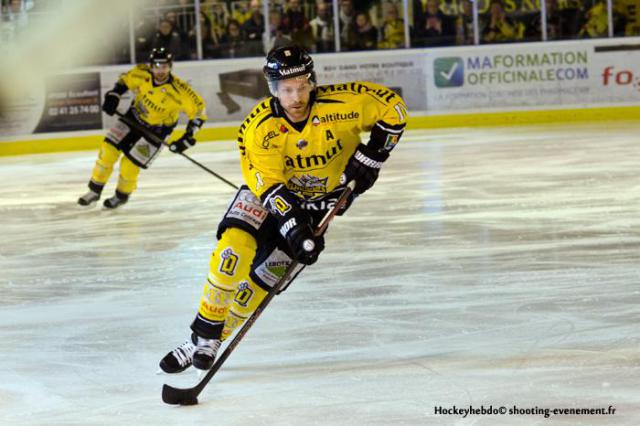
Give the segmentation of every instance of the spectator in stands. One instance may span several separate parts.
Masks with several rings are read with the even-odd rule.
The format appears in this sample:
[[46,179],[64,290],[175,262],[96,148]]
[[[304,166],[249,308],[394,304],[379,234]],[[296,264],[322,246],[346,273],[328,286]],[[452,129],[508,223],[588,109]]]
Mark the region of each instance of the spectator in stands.
[[215,38],[219,40],[225,32],[227,24],[230,18],[226,4],[222,3],[217,0],[213,0],[206,3],[202,4],[201,9],[207,16],[211,23]]
[[156,29],[150,18],[139,10],[134,15],[137,19],[134,24],[135,46],[136,58],[144,58],[148,57],[151,51],[151,44],[154,38],[156,31]]
[[[212,59],[222,57],[218,40],[213,30],[211,22],[207,16],[202,10],[199,14],[201,33],[200,32],[202,47],[203,59]],[[197,59],[197,48],[196,44],[197,36],[197,32],[195,27],[188,33],[189,44],[191,47],[191,59]]]
[[538,2],[532,3],[523,3],[520,9],[516,13],[514,20],[524,26],[523,37],[520,41],[525,42],[538,41],[542,41],[541,9]]
[[[577,1],[571,1],[545,0],[547,17],[547,40],[560,40],[577,38],[579,30],[582,25],[582,19],[581,2]],[[530,25],[541,29],[540,20],[541,16]]]
[[182,42],[186,42],[188,34],[187,29],[182,27],[178,22],[177,12],[173,11],[167,11],[164,16],[164,19],[171,23],[174,32],[178,33]]
[[340,0],[339,7],[340,36],[342,46],[348,46],[351,41],[350,38],[352,31],[351,31],[355,16],[355,12],[353,2],[353,0]]
[[329,12],[331,5],[322,1],[316,4],[316,15],[309,23],[314,42],[315,49],[311,51],[320,53],[325,52],[333,52],[335,48],[334,29],[333,20]]
[[580,30],[578,36],[581,38],[592,38],[607,37],[608,33],[608,22],[607,5],[603,0],[599,0],[586,12],[586,21]]
[[357,12],[354,21],[351,25],[350,33],[348,38],[349,42],[346,50],[356,51],[359,50],[373,50],[377,48],[378,31],[376,27],[371,24],[369,14],[368,12]]
[[640,0],[616,0],[613,2],[614,12],[614,36],[636,36],[640,35]]
[[167,52],[171,53],[176,60],[181,60],[188,59],[184,52],[182,41],[178,33],[174,31],[171,23],[165,19],[162,19],[159,24],[157,31],[151,42],[151,48],[154,49],[164,48]]
[[294,43],[305,48],[307,50],[311,50],[313,43],[313,39],[310,26],[301,6],[300,0],[289,0],[287,8],[282,18],[282,24],[284,32],[290,36]]
[[456,21],[456,45],[470,45],[474,44],[473,12],[473,3],[469,0],[461,0],[461,9]]
[[264,21],[264,17],[261,10],[260,0],[252,0],[250,4],[251,16],[249,19],[242,24],[241,29],[245,35],[248,51],[251,56],[262,56],[264,53],[263,45]]
[[241,31],[240,24],[232,18],[227,25],[226,32],[220,39],[220,44],[222,51],[222,56],[225,58],[237,58],[250,56],[244,36]]
[[417,38],[416,45],[421,46],[442,46],[453,45],[455,42],[455,21],[445,15],[439,8],[439,0],[427,0],[426,9],[422,15],[421,20],[416,26],[415,34]]
[[402,48],[405,44],[404,25],[403,19],[399,18],[399,12],[396,4],[390,3],[386,3],[384,9],[384,21],[381,28],[381,40],[378,46],[379,48],[394,49]]
[[494,43],[515,42],[523,39],[525,29],[524,25],[511,19],[506,13],[502,0],[491,0],[489,15],[489,20],[482,34],[482,41],[485,43]]
[[270,26],[269,49],[284,46],[292,43],[290,36],[286,34],[282,25],[282,16],[281,12],[277,9],[272,9],[269,14]]
[[248,20],[251,16],[251,11],[249,7],[249,2],[245,1],[236,1],[232,3],[232,11],[231,18],[237,21],[239,25],[241,25]]

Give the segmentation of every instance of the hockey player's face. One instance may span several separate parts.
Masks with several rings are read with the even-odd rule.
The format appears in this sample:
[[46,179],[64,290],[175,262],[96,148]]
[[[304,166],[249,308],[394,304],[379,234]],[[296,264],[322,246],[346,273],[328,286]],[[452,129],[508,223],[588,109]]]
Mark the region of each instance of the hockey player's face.
[[164,82],[169,76],[171,69],[171,65],[167,63],[153,63],[151,66],[151,71],[157,84],[159,82]]
[[277,91],[279,101],[282,106],[291,119],[298,121],[305,119],[308,114],[308,109],[310,98],[310,94],[313,88],[312,84],[307,77],[297,77],[278,82]]

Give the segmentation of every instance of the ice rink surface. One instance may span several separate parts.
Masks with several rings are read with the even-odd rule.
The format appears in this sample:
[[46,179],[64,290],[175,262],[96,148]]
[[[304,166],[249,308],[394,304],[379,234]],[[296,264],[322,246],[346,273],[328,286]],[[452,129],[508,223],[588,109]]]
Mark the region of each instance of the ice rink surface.
[[[173,407],[161,403],[161,384],[188,385],[195,381],[193,372],[174,377],[155,375],[159,358],[186,339],[208,269],[217,224],[234,191],[182,158],[165,152],[140,178],[139,189],[122,210],[82,209],[74,203],[84,191],[97,153],[87,152],[0,158],[0,229],[0,425],[475,425],[640,425],[640,157],[638,124],[602,123],[589,125],[456,129],[409,132],[388,161],[376,186],[330,226],[326,252],[285,293],[276,298],[202,394],[199,406]],[[187,153],[234,182],[241,182],[236,150],[231,143],[200,144]],[[454,408],[498,409],[615,408],[615,415],[445,415],[435,413],[435,407]],[[112,196],[115,175],[103,195]]]

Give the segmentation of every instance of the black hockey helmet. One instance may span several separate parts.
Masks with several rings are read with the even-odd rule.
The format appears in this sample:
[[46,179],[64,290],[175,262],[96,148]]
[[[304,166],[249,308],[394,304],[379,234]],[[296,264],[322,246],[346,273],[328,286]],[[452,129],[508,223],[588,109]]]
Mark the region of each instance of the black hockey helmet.
[[273,48],[267,55],[265,65],[263,68],[263,72],[268,83],[271,94],[276,97],[277,85],[278,81],[300,76],[306,76],[312,83],[316,84],[316,78],[313,60],[304,49],[296,45]]
[[172,66],[173,59],[173,55],[167,51],[163,46],[158,48],[154,48],[151,52],[149,56],[149,62],[151,65],[158,64],[162,64],[166,63]]

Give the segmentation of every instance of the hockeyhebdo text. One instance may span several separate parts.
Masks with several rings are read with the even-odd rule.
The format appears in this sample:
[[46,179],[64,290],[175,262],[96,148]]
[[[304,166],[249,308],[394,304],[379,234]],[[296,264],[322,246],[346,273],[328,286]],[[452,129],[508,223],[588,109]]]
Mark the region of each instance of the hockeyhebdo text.
[[493,84],[510,84],[559,81],[584,80],[589,79],[588,66],[588,55],[586,51],[566,52],[536,53],[501,55],[470,57],[466,58],[466,83],[470,85]]

